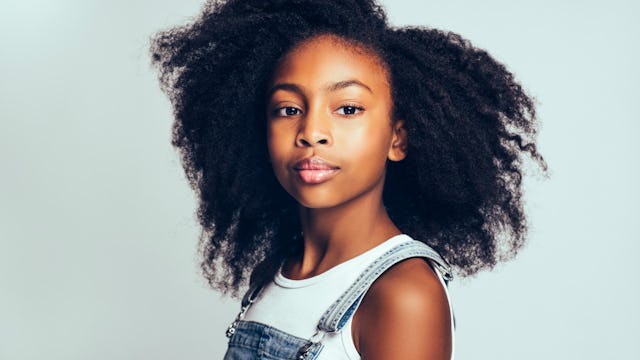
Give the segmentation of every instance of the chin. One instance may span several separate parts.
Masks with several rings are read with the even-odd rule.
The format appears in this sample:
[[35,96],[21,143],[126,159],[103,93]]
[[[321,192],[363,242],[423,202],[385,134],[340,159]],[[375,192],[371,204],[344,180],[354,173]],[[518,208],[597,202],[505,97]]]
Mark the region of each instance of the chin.
[[322,209],[331,208],[336,206],[340,204],[340,202],[331,202],[324,199],[307,199],[296,197],[296,200],[300,206],[310,209]]
[[335,198],[335,191],[331,194],[324,194],[321,192],[317,192],[305,191],[304,193],[300,193],[290,194],[297,202],[300,206],[311,209],[319,209],[332,208],[344,202]]

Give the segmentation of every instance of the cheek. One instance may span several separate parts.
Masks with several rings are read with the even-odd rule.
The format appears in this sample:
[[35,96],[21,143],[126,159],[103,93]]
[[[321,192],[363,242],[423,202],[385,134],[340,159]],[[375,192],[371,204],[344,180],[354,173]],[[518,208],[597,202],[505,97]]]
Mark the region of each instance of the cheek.
[[270,159],[272,163],[277,162],[279,158],[281,158],[282,147],[283,139],[281,139],[282,136],[278,129],[273,126],[269,125],[267,128],[266,137],[267,135],[267,145]]
[[288,158],[289,147],[285,146],[288,137],[276,128],[268,127],[267,132],[267,144],[270,162],[277,179],[282,183],[287,170],[286,165],[286,161]]
[[269,131],[267,131],[267,148],[270,162],[274,163],[273,162],[274,160],[277,156],[277,149],[274,148],[275,142],[274,144],[274,140]]
[[347,157],[362,163],[360,165],[368,165],[374,167],[385,166],[390,140],[390,133],[385,128],[383,124],[378,126],[370,126],[361,128],[356,131],[346,132],[341,134],[340,138],[336,140],[343,144],[340,148],[346,154],[351,154]]

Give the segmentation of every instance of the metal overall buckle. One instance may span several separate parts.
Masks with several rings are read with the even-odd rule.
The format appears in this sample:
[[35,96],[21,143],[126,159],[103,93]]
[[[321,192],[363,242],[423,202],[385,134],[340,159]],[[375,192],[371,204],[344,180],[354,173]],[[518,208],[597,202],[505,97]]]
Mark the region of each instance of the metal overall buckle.
[[235,334],[237,326],[240,320],[242,320],[247,310],[253,301],[252,300],[246,305],[241,307],[241,310],[232,323],[227,329],[226,331],[226,335],[229,339],[230,338]]
[[318,328],[314,334],[304,346],[300,349],[298,357],[298,360],[306,360],[310,353],[312,348],[317,344],[319,344],[322,340],[325,334],[325,332],[319,329]]

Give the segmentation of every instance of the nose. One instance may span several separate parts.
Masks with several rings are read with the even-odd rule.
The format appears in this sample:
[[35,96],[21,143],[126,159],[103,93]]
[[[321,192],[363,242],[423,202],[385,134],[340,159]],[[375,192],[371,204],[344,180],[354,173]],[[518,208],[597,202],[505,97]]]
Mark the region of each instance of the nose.
[[298,133],[296,137],[296,146],[303,147],[311,147],[321,145],[329,145],[332,143],[332,139],[330,129],[330,120],[327,115],[323,115],[318,110],[313,112],[309,112],[301,119]]

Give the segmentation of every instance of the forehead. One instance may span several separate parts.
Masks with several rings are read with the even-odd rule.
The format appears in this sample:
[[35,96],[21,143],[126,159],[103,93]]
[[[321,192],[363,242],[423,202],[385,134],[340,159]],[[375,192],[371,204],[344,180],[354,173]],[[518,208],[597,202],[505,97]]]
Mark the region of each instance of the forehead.
[[274,70],[271,80],[271,85],[282,82],[292,82],[314,88],[319,88],[331,83],[335,83],[347,80],[356,80],[365,84],[374,92],[388,95],[389,89],[388,72],[381,58],[371,50],[348,40],[331,35],[319,35],[297,45],[282,58]]

